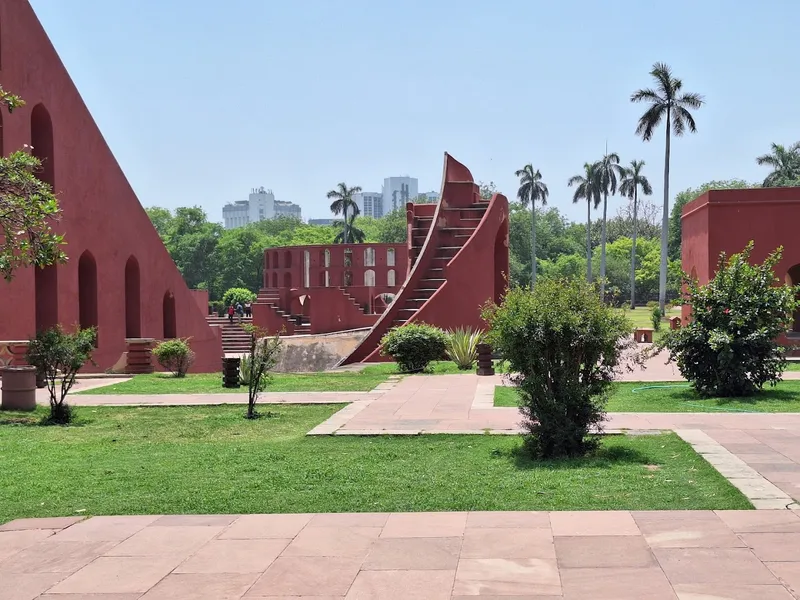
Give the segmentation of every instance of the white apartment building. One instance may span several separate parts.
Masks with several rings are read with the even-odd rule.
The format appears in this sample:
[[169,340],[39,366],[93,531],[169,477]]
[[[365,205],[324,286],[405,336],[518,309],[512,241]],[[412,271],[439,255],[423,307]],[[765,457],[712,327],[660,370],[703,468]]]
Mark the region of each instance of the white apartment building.
[[414,200],[418,195],[418,179],[406,176],[401,177],[389,177],[384,179],[383,189],[382,193],[384,204],[384,210],[388,212],[404,206],[408,202]]
[[223,219],[225,228],[230,229],[243,226],[248,224],[281,216],[288,216],[301,219],[301,206],[290,202],[276,200],[272,191],[261,187],[256,189],[252,189],[248,199],[229,203],[223,206]]
[[359,209],[359,215],[376,218],[380,218],[384,216],[383,196],[378,192],[360,192],[353,195],[353,199]]
[[440,199],[440,193],[433,191],[428,192],[424,192],[418,195],[420,199],[424,198],[428,203],[438,203]]

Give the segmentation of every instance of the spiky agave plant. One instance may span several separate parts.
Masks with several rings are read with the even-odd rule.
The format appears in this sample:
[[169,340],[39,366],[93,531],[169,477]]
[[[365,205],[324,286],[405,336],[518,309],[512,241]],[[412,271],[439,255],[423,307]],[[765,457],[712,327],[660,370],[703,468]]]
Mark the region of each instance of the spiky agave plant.
[[460,370],[468,370],[472,368],[477,358],[477,345],[483,340],[483,332],[479,330],[474,330],[470,328],[458,328],[453,331],[448,332],[448,336],[446,349],[448,357],[457,365]]

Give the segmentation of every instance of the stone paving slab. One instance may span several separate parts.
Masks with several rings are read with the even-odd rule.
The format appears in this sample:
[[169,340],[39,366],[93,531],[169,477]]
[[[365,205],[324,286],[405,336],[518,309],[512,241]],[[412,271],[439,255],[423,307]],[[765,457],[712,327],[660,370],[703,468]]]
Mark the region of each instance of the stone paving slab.
[[0,532],[0,600],[109,600],[196,599],[308,600],[359,599],[382,600],[552,599],[791,600],[800,594],[800,512],[785,511],[644,511],[415,513],[127,516],[94,517],[83,520],[26,519],[6,524]]

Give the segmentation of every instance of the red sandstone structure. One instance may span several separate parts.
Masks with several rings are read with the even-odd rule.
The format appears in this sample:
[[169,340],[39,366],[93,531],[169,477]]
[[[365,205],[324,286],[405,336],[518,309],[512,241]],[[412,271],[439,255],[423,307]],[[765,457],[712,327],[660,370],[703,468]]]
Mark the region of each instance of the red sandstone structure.
[[[711,190],[685,205],[682,211],[682,269],[704,285],[713,277],[721,251],[729,255],[742,251],[750,241],[755,242],[751,258],[755,262],[761,262],[779,246],[783,247],[782,261],[775,267],[776,275],[790,285],[800,284],[800,240],[795,231],[797,219],[800,214],[800,188],[756,188],[736,190]],[[795,314],[793,334],[800,335],[800,314]],[[683,306],[683,319],[688,318],[689,306]]]
[[94,355],[97,366],[86,364],[86,371],[102,371],[119,362],[128,345],[126,339],[190,337],[196,360],[193,371],[219,372],[222,352],[219,331],[210,327],[130,186],[27,0],[3,0],[0,4],[0,80],[6,90],[24,98],[26,106],[0,116],[0,151],[5,155],[28,144],[44,164],[40,177],[52,186],[60,201],[64,216],[55,228],[65,235],[69,260],[65,265],[19,271],[11,284],[1,282],[4,307],[0,330],[0,361],[18,363],[25,341],[37,331],[58,324],[98,327],[98,347]]
[[372,327],[397,293],[407,274],[408,252],[404,244],[342,244],[336,245],[314,245],[265,249],[264,258],[263,287],[253,308],[253,322],[271,333],[298,334],[315,334]]
[[439,204],[407,204],[408,239],[406,245],[369,244],[310,246],[265,250],[263,287],[253,308],[253,322],[275,334],[322,333],[370,327],[370,332],[344,363],[381,360],[379,349],[381,337],[390,329],[411,322],[424,322],[448,329],[459,327],[482,328],[481,307],[489,301],[499,301],[505,289],[509,265],[508,242],[508,201],[497,193],[490,201],[482,200],[470,171],[446,153],[441,200]]

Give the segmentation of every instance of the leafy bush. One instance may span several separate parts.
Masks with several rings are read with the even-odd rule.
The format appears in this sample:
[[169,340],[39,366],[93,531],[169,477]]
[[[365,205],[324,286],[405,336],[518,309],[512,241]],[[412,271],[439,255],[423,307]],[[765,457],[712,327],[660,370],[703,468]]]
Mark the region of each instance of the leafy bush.
[[651,315],[651,319],[654,331],[659,331],[661,327],[663,314],[662,313],[660,307],[657,305],[652,308]]
[[422,323],[412,323],[391,329],[381,340],[381,354],[393,357],[401,373],[415,373],[423,371],[432,361],[440,359],[445,356],[447,341],[447,336],[442,330],[436,327]]
[[725,253],[720,256],[715,277],[706,285],[698,285],[697,281],[684,275],[686,288],[685,301],[691,308],[691,321],[679,329],[668,332],[656,349],[668,348],[670,361],[676,361],[681,373],[702,396],[736,397],[753,395],[767,383],[773,385],[780,381],[785,365],[785,349],[778,345],[777,338],[788,330],[792,313],[799,306],[795,298],[799,289],[784,285],[779,286],[772,269],[781,259],[781,248],[770,254],[761,265],[750,265],[749,260],[753,246],[751,241],[742,253],[726,258]]
[[477,358],[477,345],[483,340],[483,332],[469,328],[457,328],[456,330],[447,333],[446,352],[448,357],[462,370],[468,370],[472,368]]
[[64,401],[74,383],[76,374],[87,361],[91,361],[91,355],[95,348],[97,333],[95,328],[80,329],[73,334],[66,333],[60,325],[55,327],[38,333],[34,339],[30,340],[26,355],[27,362],[37,368],[38,372],[44,375],[50,398],[50,414],[46,422],[53,424],[65,424],[70,422],[74,416],[70,406]]
[[160,343],[153,349],[152,353],[160,365],[165,369],[173,373],[174,377],[184,377],[195,360],[195,354],[191,349],[188,343],[188,339],[170,339]]
[[234,306],[238,303],[243,305],[248,302],[253,302],[257,299],[257,295],[249,290],[244,288],[230,288],[224,292],[222,300],[224,307]]
[[581,456],[593,448],[597,441],[590,433],[603,422],[607,391],[622,360],[622,352],[635,343],[630,336],[631,326],[621,313],[603,303],[599,297],[596,287],[579,280],[542,280],[531,290],[517,288],[508,292],[500,306],[491,305],[485,308],[483,315],[490,327],[487,339],[508,364],[511,381],[517,385],[521,396],[520,405],[525,431],[525,448],[533,457],[546,458]]
[[266,332],[257,327],[248,324],[245,328],[250,335],[250,353],[242,358],[240,365],[240,378],[244,384],[246,380],[248,387],[248,406],[246,418],[253,419],[260,417],[255,409],[259,393],[265,390],[270,377],[270,371],[276,366],[283,348],[281,339],[277,334],[271,337],[267,337]]

